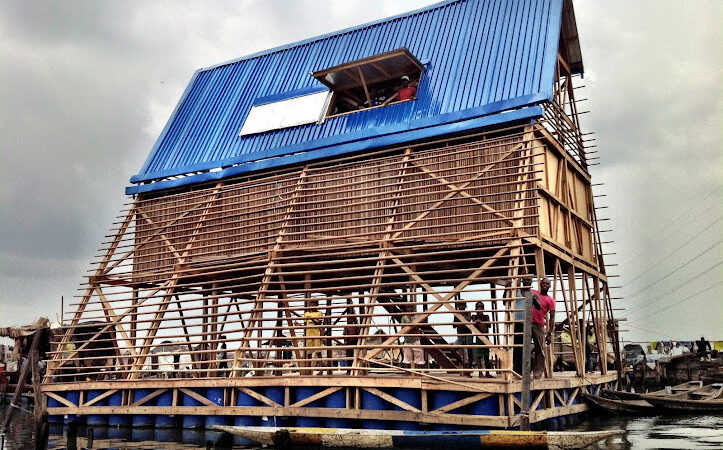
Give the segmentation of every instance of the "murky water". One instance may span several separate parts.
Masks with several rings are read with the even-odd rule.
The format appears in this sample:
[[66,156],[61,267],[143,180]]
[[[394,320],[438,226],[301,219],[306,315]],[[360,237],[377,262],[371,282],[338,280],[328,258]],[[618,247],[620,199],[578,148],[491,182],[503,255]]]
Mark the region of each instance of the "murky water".
[[[701,416],[660,416],[637,418],[592,416],[580,424],[565,431],[626,430],[625,434],[622,438],[600,443],[589,448],[598,449],[690,449],[723,448],[723,415],[705,415]],[[93,427],[91,434],[87,429],[81,428],[78,433],[77,448],[88,448],[88,439],[92,433],[93,449],[115,448],[120,449],[185,449],[206,448],[207,443],[215,443],[222,437],[221,433],[210,431],[134,429],[113,429]],[[20,412],[15,415],[11,428],[7,433],[5,447],[0,450],[11,450],[32,448],[33,436],[33,420],[31,415]],[[66,449],[66,441],[62,426],[53,426],[51,430],[48,449]],[[8,407],[3,407],[0,411],[0,418],[4,417]],[[234,446],[235,449],[248,447]]]

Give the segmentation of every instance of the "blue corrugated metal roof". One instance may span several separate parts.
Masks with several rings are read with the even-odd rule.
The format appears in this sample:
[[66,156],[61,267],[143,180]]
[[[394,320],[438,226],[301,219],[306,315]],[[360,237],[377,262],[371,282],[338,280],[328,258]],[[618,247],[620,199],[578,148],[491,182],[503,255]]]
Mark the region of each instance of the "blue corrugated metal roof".
[[[130,180],[134,184],[223,167],[223,171],[193,176],[186,180],[170,180],[126,188],[128,193],[137,193],[228,176],[261,167],[271,167],[338,154],[340,149],[350,152],[411,140],[422,135],[438,135],[479,123],[478,118],[511,109],[533,105],[551,98],[562,14],[562,0],[458,0],[442,3],[420,10],[277,48],[197,71],[139,173]],[[416,100],[327,119],[324,123],[304,125],[242,137],[238,134],[251,107],[261,99],[279,97],[289,92],[311,90],[322,85],[309,73],[395,49],[405,47],[426,65]],[[532,114],[529,109],[522,113],[482,121],[496,123]]]

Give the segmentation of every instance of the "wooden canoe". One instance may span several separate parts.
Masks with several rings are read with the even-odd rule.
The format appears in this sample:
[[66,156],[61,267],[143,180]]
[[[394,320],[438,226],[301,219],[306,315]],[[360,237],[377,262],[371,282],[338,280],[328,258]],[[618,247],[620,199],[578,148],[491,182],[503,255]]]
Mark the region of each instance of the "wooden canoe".
[[642,395],[647,395],[664,396],[686,392],[698,389],[704,386],[701,381],[690,381],[684,383],[669,387],[665,389],[643,394],[630,392],[607,389],[602,389],[601,392],[602,396],[612,399],[623,400],[642,400]]
[[652,393],[640,394],[642,399],[644,395],[647,396],[656,396],[660,397],[672,395],[685,393],[702,388],[704,384],[700,381],[690,381],[685,383],[684,383],[653,392]]
[[573,449],[584,448],[598,441],[622,435],[623,431],[577,432],[530,432],[499,430],[428,431],[377,430],[357,429],[309,428],[243,427],[216,425],[214,429],[245,438],[261,444],[274,446],[279,449],[304,447],[388,449],[405,448],[453,448],[457,450],[491,448],[528,448]]
[[723,412],[723,384],[718,383],[710,385],[704,386],[699,389],[683,392],[666,396],[654,395],[642,395],[643,399],[656,406],[668,411],[693,413],[700,412]]
[[656,408],[645,400],[639,399],[616,399],[599,396],[594,396],[582,393],[583,398],[588,402],[602,410],[618,415],[652,415],[656,413]]
[[601,389],[601,395],[609,399],[626,400],[641,400],[640,393],[635,393],[631,392],[614,390],[608,389]]

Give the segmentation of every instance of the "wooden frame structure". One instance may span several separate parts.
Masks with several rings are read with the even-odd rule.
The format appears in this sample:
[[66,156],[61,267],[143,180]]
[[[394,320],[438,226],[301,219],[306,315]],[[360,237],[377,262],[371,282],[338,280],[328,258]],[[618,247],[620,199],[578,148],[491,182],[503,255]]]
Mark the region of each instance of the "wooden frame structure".
[[[43,391],[61,405],[48,410],[52,414],[171,414],[312,417],[387,420],[443,424],[510,427],[518,424],[520,377],[512,365],[516,344],[514,304],[522,278],[552,279],[551,295],[558,301],[558,329],[570,337],[569,346],[548,348],[546,378],[532,382],[531,422],[582,411],[579,392],[618,386],[618,372],[607,368],[618,359],[617,338],[583,139],[579,126],[570,70],[560,56],[553,102],[544,105],[545,116],[535,121],[304,165],[134,198],[118,218],[96,260],[48,370]],[[585,328],[592,324],[600,357],[599,371],[585,375]],[[410,369],[402,365],[402,353],[412,348],[422,349],[425,364]],[[224,390],[223,404],[214,403],[193,390],[216,386]],[[64,391],[105,390],[89,401],[83,393],[77,403],[64,398]],[[391,406],[389,410],[366,409],[362,397],[371,394]],[[407,402],[393,395],[394,388],[413,389],[419,402]],[[326,397],[344,392],[344,407],[320,407]],[[174,393],[171,406],[149,406],[154,398],[168,391]],[[122,391],[122,406],[98,406],[101,399]],[[476,351],[491,354],[491,366],[472,365]],[[235,406],[240,391],[258,401],[257,406]],[[274,400],[263,393],[268,386],[284,389],[283,401]],[[573,371],[553,371],[558,356],[572,363]],[[435,403],[439,392],[456,392],[454,401]],[[298,387],[315,387],[316,394],[298,399]],[[201,406],[182,406],[183,394],[197,400]],[[148,389],[152,392],[137,400],[134,390]],[[472,317],[486,313],[485,327]],[[483,402],[486,413],[468,411]],[[473,309],[481,301],[485,311]]]

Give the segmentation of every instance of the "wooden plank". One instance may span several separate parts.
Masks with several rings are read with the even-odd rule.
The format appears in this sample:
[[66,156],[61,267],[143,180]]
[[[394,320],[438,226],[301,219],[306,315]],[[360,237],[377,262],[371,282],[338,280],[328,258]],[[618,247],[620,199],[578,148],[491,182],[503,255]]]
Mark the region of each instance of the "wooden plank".
[[376,388],[367,387],[362,389],[392,404],[401,408],[406,411],[420,412],[421,410],[406,403]]
[[242,387],[237,388],[242,392],[263,403],[268,406],[275,407],[281,407],[283,406],[274,401],[250,389]]
[[465,406],[490,397],[497,394],[487,393],[479,393],[481,394],[476,394],[449,404],[431,411],[430,412],[431,414],[440,413],[444,413],[448,412],[453,411],[463,406]]
[[[509,427],[509,418],[505,416],[491,416],[460,414],[426,414],[409,411],[346,409],[301,407],[282,407],[256,406],[252,407],[232,406],[182,406],[174,407],[142,406],[128,407],[106,406],[94,406],[81,411],[85,415],[108,414],[122,414],[131,415],[140,414],[163,415],[194,415],[209,416],[214,415],[233,416],[237,415],[254,416],[278,416],[301,417],[338,418],[365,420],[409,421],[415,422],[449,424],[475,426]],[[81,413],[80,408],[60,407],[47,409],[50,415],[76,414]]]
[[287,406],[294,407],[299,407],[304,406],[315,401],[328,396],[329,395],[342,389],[341,387],[331,387],[310,396],[305,399],[303,399]]
[[81,406],[85,407],[92,406],[98,402],[114,394],[120,390],[117,389],[114,389],[104,392],[96,397],[87,402],[86,402]]
[[[163,389],[158,389],[146,395],[140,399],[133,402],[130,406],[141,406],[148,402],[150,400],[162,394],[168,390],[169,389],[161,388]],[[85,406],[91,406],[89,405],[82,405]]]
[[[183,388],[179,388],[178,390],[188,396],[203,404],[204,405],[214,407],[218,407],[219,405],[190,389]],[[133,406],[138,406],[136,405],[130,405]],[[226,408],[225,407],[220,408]]]

